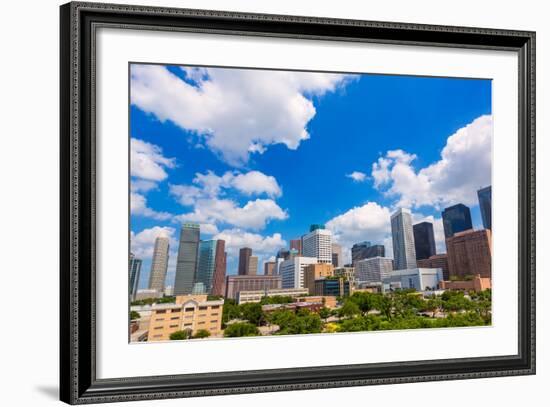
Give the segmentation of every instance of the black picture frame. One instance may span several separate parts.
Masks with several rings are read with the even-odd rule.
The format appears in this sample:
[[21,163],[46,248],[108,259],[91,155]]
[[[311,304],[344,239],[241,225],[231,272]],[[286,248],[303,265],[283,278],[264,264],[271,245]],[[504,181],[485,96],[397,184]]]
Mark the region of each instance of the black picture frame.
[[[535,32],[352,20],[198,10],[73,2],[60,6],[60,155],[60,219],[60,399],[67,403],[76,404],[261,392],[335,387],[534,374],[535,370]],[[517,52],[519,59],[519,165],[518,169],[519,229],[518,297],[519,301],[519,348],[517,354],[497,357],[490,357],[314,367],[126,378],[96,379],[95,314],[96,295],[95,288],[95,52],[94,43],[95,29],[105,26],[142,30],[165,30],[340,41],[350,41],[495,50],[509,50]]]

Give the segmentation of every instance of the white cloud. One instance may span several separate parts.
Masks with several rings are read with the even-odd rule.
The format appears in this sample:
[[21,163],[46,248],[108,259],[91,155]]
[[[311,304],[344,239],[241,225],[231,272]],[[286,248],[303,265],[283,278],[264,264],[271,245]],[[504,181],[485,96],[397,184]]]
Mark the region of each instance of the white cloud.
[[179,215],[174,219],[184,222],[187,221],[201,223],[209,223],[213,224],[222,223],[233,225],[242,228],[260,229],[264,228],[267,222],[271,220],[283,220],[288,217],[287,213],[282,209],[271,199],[258,199],[248,202],[241,208],[234,200],[213,198],[211,199],[201,199],[195,202],[194,211]]
[[[381,206],[374,202],[369,202],[361,206],[353,208],[344,213],[333,218],[326,223],[326,227],[333,232],[334,240],[345,248],[346,252],[350,250],[352,245],[355,243],[367,240],[375,244],[382,244],[387,238],[391,234],[390,219],[391,214],[389,208]],[[391,254],[387,252],[386,255]]]
[[358,171],[353,171],[352,173],[348,174],[346,174],[346,177],[350,178],[355,182],[363,182],[367,179],[367,175],[365,173]]
[[281,196],[282,191],[277,181],[273,176],[269,176],[258,171],[251,171],[246,173],[234,172],[226,172],[221,177],[210,171],[209,172],[202,174],[198,172],[193,180],[194,185],[170,185],[170,193],[176,197],[179,203],[186,206],[192,205],[200,199],[216,198],[223,193],[223,189],[233,188],[238,191],[248,196],[265,194],[272,198]]
[[449,137],[438,161],[417,171],[412,165],[415,155],[399,150],[388,151],[386,155],[373,164],[372,173],[375,187],[384,191],[387,196],[393,196],[397,198],[396,206],[419,208],[426,205],[440,209],[445,206],[457,203],[463,203],[467,205],[477,205],[477,189],[491,184],[492,154],[492,139],[493,129],[491,116],[486,115],[478,118]]
[[152,257],[153,253],[155,239],[158,237],[168,237],[170,240],[170,246],[171,250],[177,248],[177,242],[174,237],[175,229],[171,227],[166,227],[154,226],[154,227],[142,230],[138,233],[131,232],[131,251],[137,258],[148,259]]
[[139,179],[133,179],[131,180],[131,184],[130,186],[131,192],[141,192],[145,193],[149,191],[157,188],[157,186],[156,182],[147,180]]
[[172,158],[167,158],[162,155],[162,150],[158,146],[132,137],[130,146],[131,154],[130,160],[131,164],[131,175],[138,178],[153,181],[162,181],[168,176],[164,168],[175,168],[175,160]]
[[229,256],[236,257],[240,248],[245,247],[249,247],[253,250],[253,254],[256,255],[269,258],[281,248],[286,246],[286,241],[282,239],[281,233],[275,233],[270,236],[263,236],[259,234],[247,232],[237,228],[224,230],[213,237],[216,239],[223,239],[226,243],[226,249]]
[[197,69],[189,68],[182,69],[193,83],[188,83],[161,66],[155,65],[132,65],[131,76],[131,103],[146,112],[154,114],[161,121],[170,120],[179,127],[196,133],[211,150],[220,154],[224,160],[232,165],[239,166],[247,162],[251,153],[262,153],[269,145],[281,143],[292,149],[298,148],[300,142],[309,138],[307,124],[317,113],[310,96],[331,92],[344,85],[352,76],[335,74],[236,69],[208,68]]
[[132,215],[137,215],[147,217],[158,220],[166,220],[170,219],[172,215],[166,212],[158,212],[152,209],[147,206],[147,201],[145,197],[139,193],[131,192],[130,195],[130,210]]
[[264,193],[271,197],[279,197],[282,193],[281,189],[276,180],[273,176],[268,176],[258,171],[251,171],[245,174],[238,174],[232,179],[231,184],[238,190],[248,195],[259,194]]

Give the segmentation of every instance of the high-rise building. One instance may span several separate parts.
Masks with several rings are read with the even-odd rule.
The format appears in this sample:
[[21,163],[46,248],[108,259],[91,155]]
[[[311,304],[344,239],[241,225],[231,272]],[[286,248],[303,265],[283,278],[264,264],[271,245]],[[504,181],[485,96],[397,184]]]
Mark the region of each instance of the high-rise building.
[[385,257],[385,247],[382,245],[373,245],[368,241],[364,241],[353,245],[351,250],[352,256],[352,264],[354,264],[358,261],[368,258],[379,257]]
[[324,225],[311,225],[310,232],[302,237],[302,249],[303,257],[315,257],[319,263],[332,263],[332,233],[328,230],[321,227]]
[[445,237],[446,239],[452,236],[456,233],[471,229],[473,229],[470,210],[468,207],[463,204],[458,204],[444,209],[442,213],[442,217]]
[[282,279],[282,288],[304,288],[304,271],[307,265],[319,263],[316,257],[307,257],[297,256],[293,258],[282,262],[279,267],[279,273]]
[[275,270],[276,262],[272,261],[268,261],[264,263],[264,275],[273,275]]
[[483,225],[485,229],[492,229],[492,190],[491,186],[487,186],[477,191],[479,203],[482,219]]
[[138,290],[139,285],[140,273],[142,264],[142,260],[135,257],[133,253],[130,253],[129,260],[129,293],[131,300],[135,300],[136,294]]
[[446,240],[447,248],[447,254],[450,278],[457,277],[460,279],[467,276],[472,277],[478,275],[483,278],[491,278],[492,250],[492,235],[491,230],[487,229],[481,230],[469,230],[457,233]]
[[149,289],[154,289],[163,292],[165,287],[165,280],[167,271],[169,256],[169,238],[160,236],[155,239],[154,248],[149,278]]
[[298,254],[298,255],[302,255],[302,240],[300,239],[291,239],[290,242],[290,247],[288,248],[292,249],[297,250]]
[[281,276],[251,275],[231,275],[226,277],[226,290],[225,294],[226,298],[236,299],[240,291],[265,291],[273,289],[281,289]]
[[417,260],[426,259],[436,254],[436,250],[433,226],[433,224],[429,222],[421,222],[413,226],[414,241],[415,245],[416,257]]
[[241,275],[248,275],[249,258],[252,254],[252,249],[247,247],[244,247],[239,250],[239,259],[238,274]]
[[412,218],[410,210],[403,208],[401,208],[391,215],[391,224],[394,259],[394,265],[396,270],[416,268],[416,254],[414,242],[414,237],[412,223]]
[[357,287],[356,286],[357,280],[356,278],[355,269],[354,267],[350,267],[344,266],[345,267],[340,267],[334,268],[334,276],[341,277],[350,282],[350,286],[352,289]]
[[350,282],[345,280],[342,276],[337,278],[323,278],[315,280],[314,295],[319,296],[324,296],[345,297],[350,295]]
[[374,257],[360,260],[355,263],[355,278],[357,282],[378,283],[382,282],[385,277],[386,279],[393,270],[393,259],[382,257]]
[[258,257],[256,256],[249,256],[248,258],[248,262],[247,275],[257,275],[258,273]]
[[341,267],[343,263],[343,259],[342,246],[338,244],[333,243],[332,246],[332,265],[335,267]]
[[176,272],[174,287],[174,295],[186,295],[192,292],[195,281],[197,271],[198,255],[200,236],[200,227],[198,224],[190,223],[184,223],[181,228],[177,261]]
[[440,268],[442,271],[444,280],[449,280],[450,276],[449,275],[449,269],[448,265],[447,254],[437,254],[432,256],[427,259],[417,260],[417,264],[419,268]]
[[303,288],[308,289],[310,295],[313,295],[315,291],[315,280],[326,277],[330,277],[334,275],[334,267],[332,264],[322,263],[312,264],[305,266],[304,271],[304,283]]
[[214,272],[212,280],[212,284],[211,293],[213,295],[223,296],[225,292],[225,282],[227,259],[227,254],[225,251],[225,241],[221,239],[217,240],[216,248],[215,261]]
[[[195,280],[195,287],[199,282],[203,285],[205,293],[214,294],[215,283],[217,281],[218,285],[216,288],[217,295],[223,295],[223,288],[219,286],[221,279],[223,287],[223,281],[225,278],[226,267],[225,260],[225,241],[221,240],[208,240],[199,242],[199,255],[197,268],[197,272]],[[194,292],[195,294],[199,293],[197,287]]]

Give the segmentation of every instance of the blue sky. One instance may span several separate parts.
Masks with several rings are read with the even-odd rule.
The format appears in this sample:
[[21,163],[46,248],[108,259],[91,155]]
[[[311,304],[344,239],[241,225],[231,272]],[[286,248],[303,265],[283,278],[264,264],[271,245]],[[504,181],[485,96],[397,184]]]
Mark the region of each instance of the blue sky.
[[416,221],[433,220],[439,249],[443,252],[441,209],[461,201],[471,207],[475,227],[482,225],[475,190],[491,183],[491,80],[375,75],[347,75],[171,66],[132,65],[130,105],[132,207],[131,220],[132,248],[144,260],[141,287],[147,284],[152,244],[156,235],[162,233],[172,238],[168,285],[173,277],[180,222],[193,221],[203,224],[203,238],[224,238],[228,243],[228,275],[236,272],[236,251],[240,245],[249,245],[264,260],[275,254],[277,247],[305,233],[311,223],[325,223],[345,249],[355,241],[368,240],[386,245],[387,255],[392,258],[388,215],[399,206],[410,207]]

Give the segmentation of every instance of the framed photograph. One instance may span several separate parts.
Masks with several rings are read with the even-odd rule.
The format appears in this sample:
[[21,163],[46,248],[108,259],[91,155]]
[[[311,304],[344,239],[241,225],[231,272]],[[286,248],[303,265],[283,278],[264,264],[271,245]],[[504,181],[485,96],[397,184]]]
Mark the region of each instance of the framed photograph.
[[535,370],[535,33],[504,30],[87,3],[61,5],[61,400],[71,404],[92,403],[533,374]]

